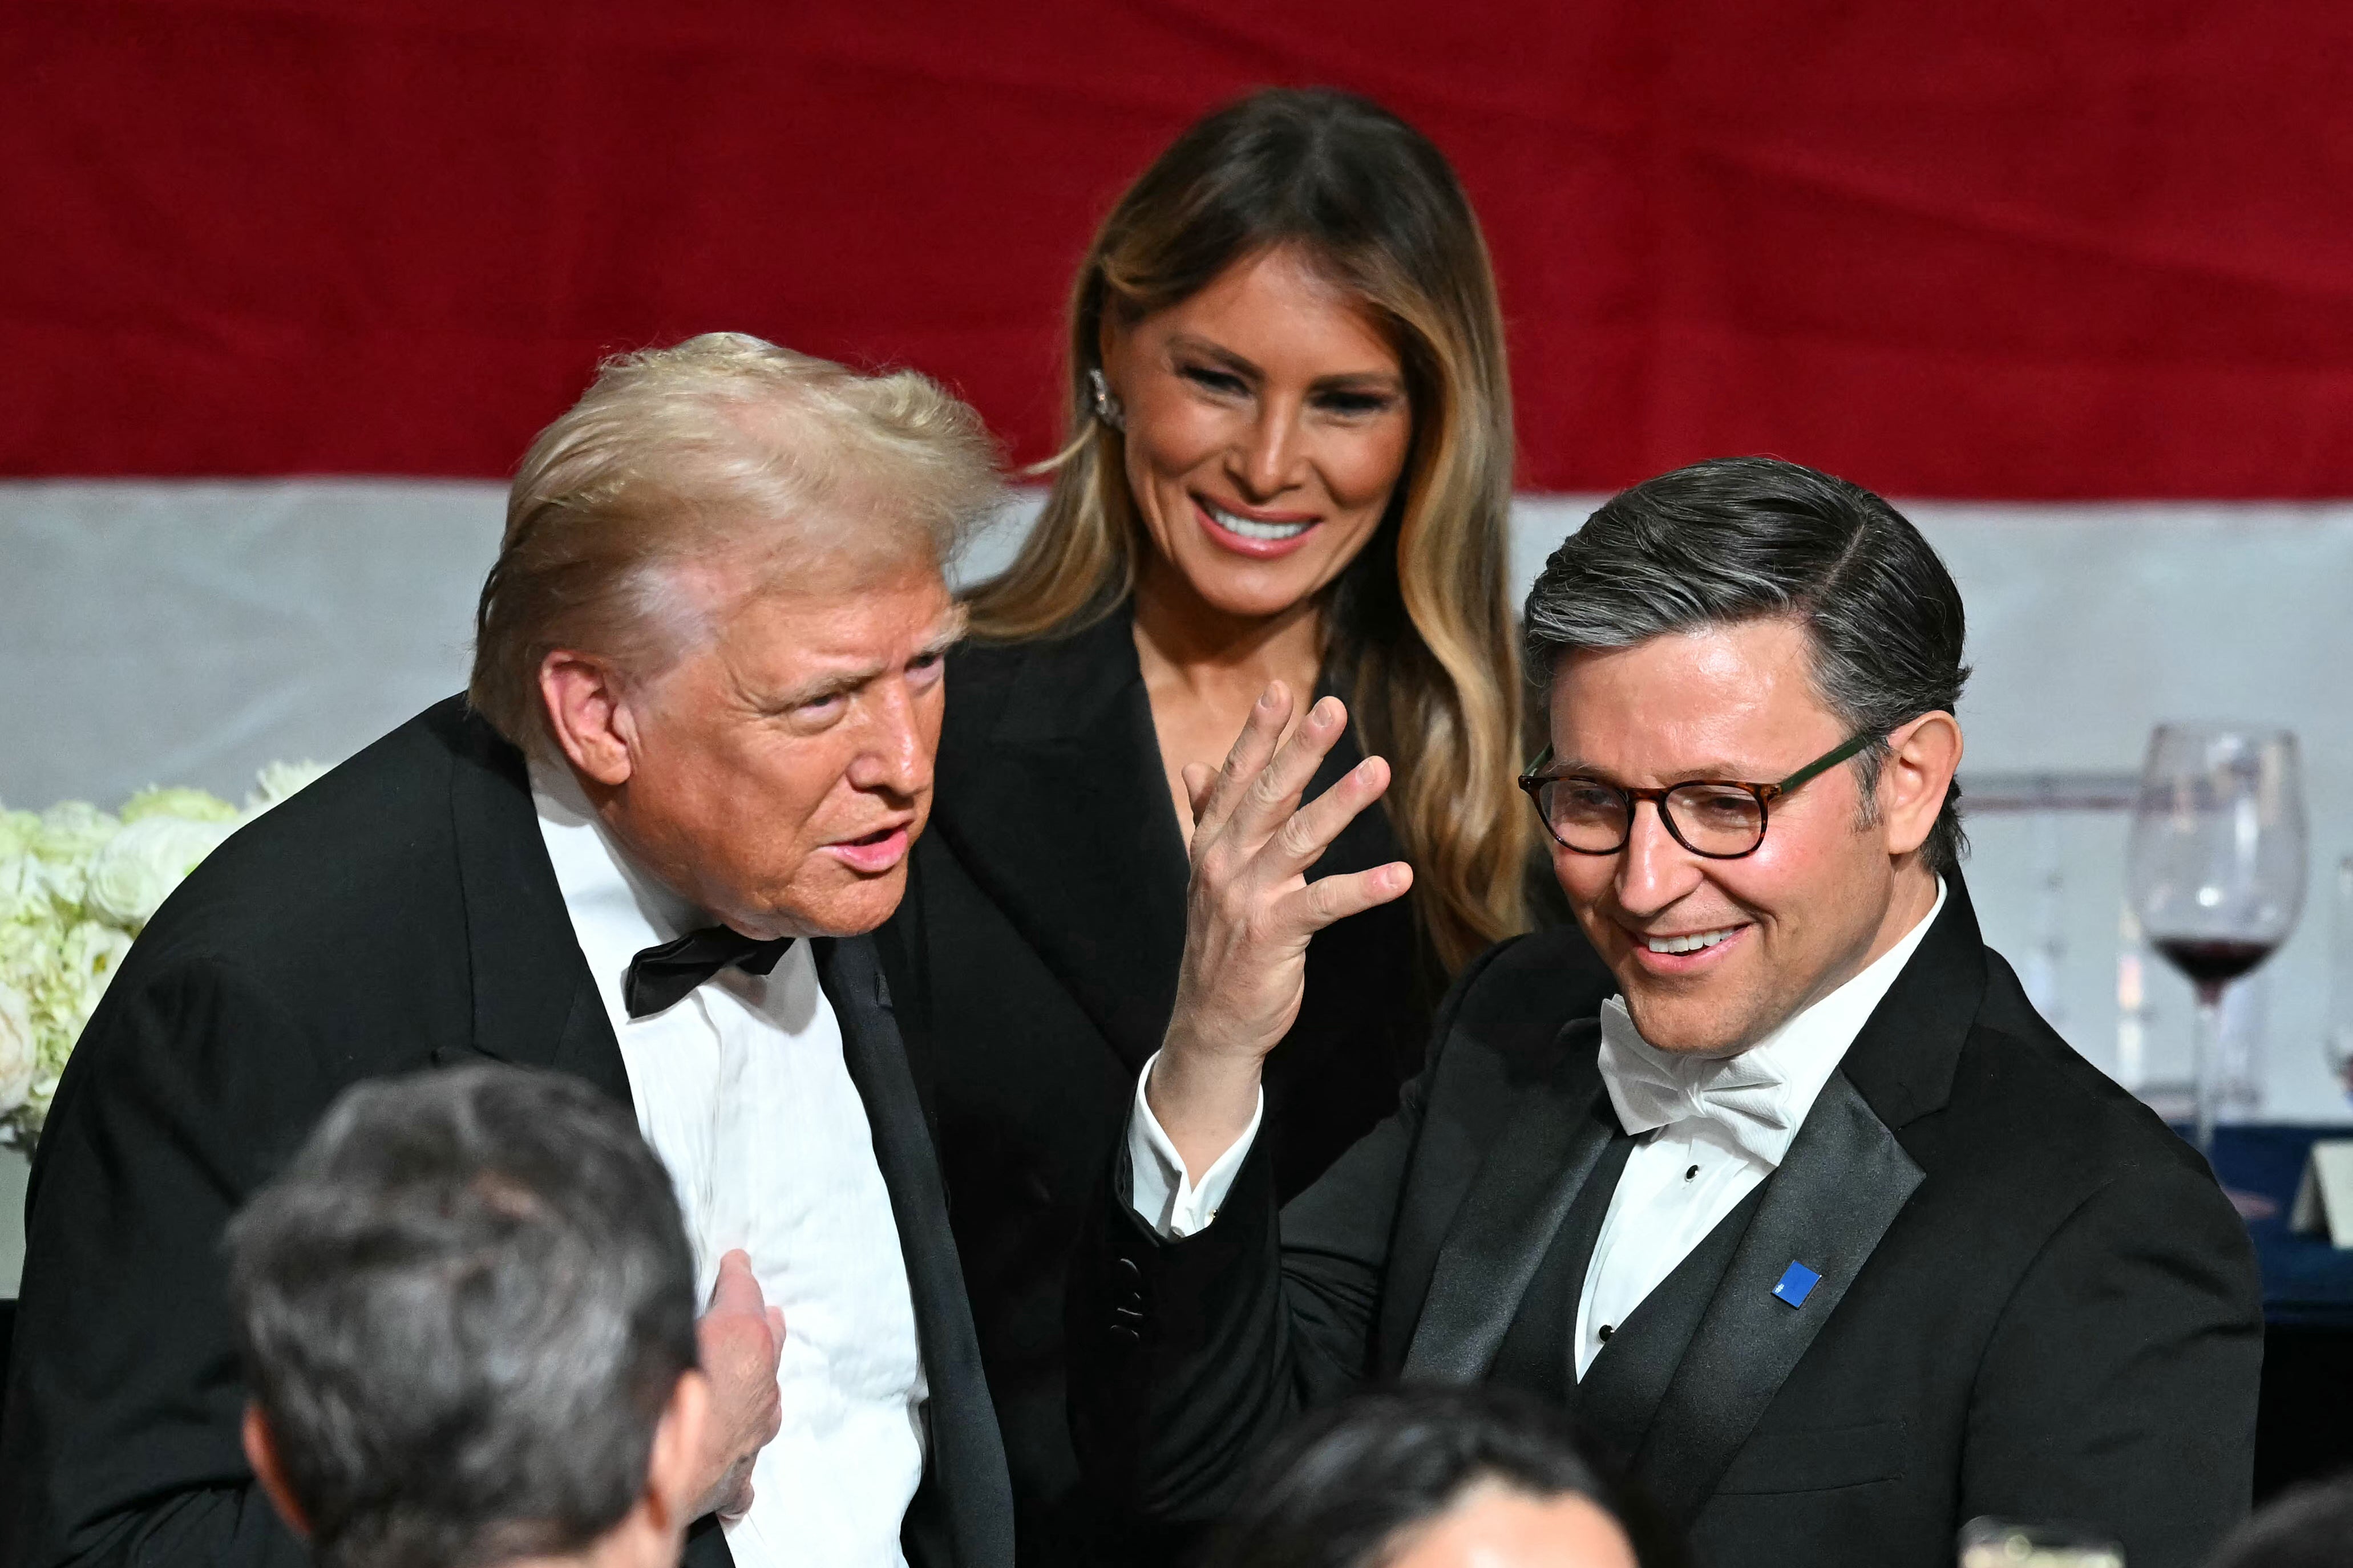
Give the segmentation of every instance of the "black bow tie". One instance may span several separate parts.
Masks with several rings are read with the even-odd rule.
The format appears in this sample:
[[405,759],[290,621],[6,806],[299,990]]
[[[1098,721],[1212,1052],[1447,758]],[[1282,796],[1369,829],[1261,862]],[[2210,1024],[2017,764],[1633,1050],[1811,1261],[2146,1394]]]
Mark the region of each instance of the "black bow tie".
[[634,1019],[668,1009],[721,969],[733,965],[758,976],[769,974],[795,938],[786,937],[761,942],[721,925],[692,931],[672,942],[640,951],[631,961],[623,994],[629,1016]]

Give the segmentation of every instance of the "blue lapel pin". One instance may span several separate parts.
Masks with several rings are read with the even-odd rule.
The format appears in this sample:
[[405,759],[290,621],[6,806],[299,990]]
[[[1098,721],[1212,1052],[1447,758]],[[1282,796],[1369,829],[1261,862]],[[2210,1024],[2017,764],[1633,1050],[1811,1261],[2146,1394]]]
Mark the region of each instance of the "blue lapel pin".
[[1800,1307],[1820,1278],[1819,1273],[1794,1260],[1788,1266],[1771,1292],[1773,1296],[1793,1309]]

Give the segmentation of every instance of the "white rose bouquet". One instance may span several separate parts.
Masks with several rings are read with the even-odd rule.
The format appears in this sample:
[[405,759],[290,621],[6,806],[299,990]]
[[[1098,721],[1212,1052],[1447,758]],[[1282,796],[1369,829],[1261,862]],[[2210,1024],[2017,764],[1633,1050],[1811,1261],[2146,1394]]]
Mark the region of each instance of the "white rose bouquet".
[[135,795],[112,816],[80,802],[65,802],[39,814],[0,808],[0,1142],[29,1149],[42,1126],[67,1058],[133,940],[180,880],[235,830],[326,772],[321,763],[277,763],[263,768],[242,809],[201,790],[154,787]]

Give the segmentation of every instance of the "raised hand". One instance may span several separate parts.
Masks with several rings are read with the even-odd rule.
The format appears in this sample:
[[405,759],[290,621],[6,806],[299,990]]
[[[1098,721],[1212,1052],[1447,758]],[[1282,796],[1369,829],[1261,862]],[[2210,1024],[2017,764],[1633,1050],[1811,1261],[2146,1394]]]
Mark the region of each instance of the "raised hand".
[[781,1408],[776,1373],[786,1333],[782,1309],[766,1304],[745,1253],[738,1248],[723,1255],[709,1305],[696,1324],[701,1367],[711,1385],[712,1400],[700,1469],[703,1481],[692,1516],[713,1512],[732,1521],[749,1510],[753,1495],[751,1472],[758,1453],[781,1427]]
[[1220,772],[1188,766],[1185,775],[1194,811],[1187,935],[1175,1009],[1146,1095],[1154,1113],[1191,1173],[1199,1174],[1246,1130],[1253,1113],[1263,1059],[1293,1026],[1303,994],[1306,950],[1314,933],[1341,918],[1392,900],[1411,888],[1411,868],[1401,862],[1308,881],[1305,873],[1352,819],[1379,798],[1390,780],[1386,761],[1368,757],[1324,795],[1302,808],[1301,795],[1346,725],[1345,707],[1335,697],[1318,700],[1288,741],[1278,743],[1293,710],[1290,693],[1277,681],[1261,696]]

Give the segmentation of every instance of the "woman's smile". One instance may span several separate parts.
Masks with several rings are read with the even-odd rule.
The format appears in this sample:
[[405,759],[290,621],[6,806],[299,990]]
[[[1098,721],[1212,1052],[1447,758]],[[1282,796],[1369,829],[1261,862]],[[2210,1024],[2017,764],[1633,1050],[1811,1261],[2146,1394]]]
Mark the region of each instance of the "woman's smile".
[[1192,499],[1205,535],[1218,547],[1258,560],[1277,559],[1305,545],[1322,520],[1318,516],[1290,513],[1271,514],[1229,503],[1216,503],[1196,493]]
[[1277,249],[1238,263],[1191,298],[1108,334],[1106,372],[1125,409],[1125,462],[1139,519],[1167,574],[1147,568],[1144,575],[1219,616],[1261,620],[1292,612],[1326,589],[1372,540],[1391,503],[1410,450],[1413,417],[1398,352],[1362,302],[1295,252]]

